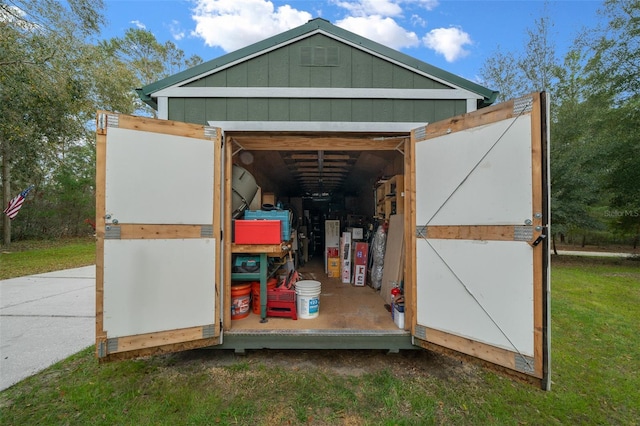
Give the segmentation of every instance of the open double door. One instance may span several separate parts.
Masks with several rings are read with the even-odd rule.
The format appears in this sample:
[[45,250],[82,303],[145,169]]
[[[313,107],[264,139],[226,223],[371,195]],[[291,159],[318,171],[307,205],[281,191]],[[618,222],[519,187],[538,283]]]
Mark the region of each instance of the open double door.
[[408,201],[413,222],[407,237],[412,254],[404,272],[414,280],[410,289],[415,308],[412,331],[415,344],[426,348],[453,352],[482,360],[549,390],[550,383],[549,251],[547,239],[549,222],[548,185],[548,123],[546,94],[539,93],[412,130],[410,182],[413,188]]
[[[405,289],[412,335],[417,346],[473,357],[549,388],[549,319],[547,163],[547,102],[543,92],[415,129],[405,144],[405,212],[411,212],[406,219]],[[97,208],[96,355],[103,360],[217,345],[222,342],[223,279],[221,234],[223,185],[222,132],[216,128],[100,112],[97,121]]]

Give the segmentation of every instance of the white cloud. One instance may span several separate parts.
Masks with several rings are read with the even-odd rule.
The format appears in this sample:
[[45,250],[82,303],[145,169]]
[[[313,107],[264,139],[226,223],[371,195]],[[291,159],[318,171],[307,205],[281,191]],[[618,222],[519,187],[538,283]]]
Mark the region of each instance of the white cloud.
[[384,18],[378,15],[363,17],[348,17],[337,22],[335,25],[392,48],[397,49],[416,46],[419,42],[417,35],[413,32],[407,31],[399,25],[391,18]]
[[192,17],[197,24],[192,34],[203,39],[206,45],[213,47],[219,47],[228,52],[235,50],[298,26],[304,24],[312,18],[310,13],[295,9],[288,5],[281,6],[276,9],[271,1],[263,0],[197,0]]
[[411,24],[415,26],[426,27],[427,23],[425,19],[420,16],[416,14],[413,14],[411,17]]
[[185,36],[185,33],[181,26],[179,21],[175,20],[172,20],[168,26],[170,32],[173,38],[178,41],[182,40]]
[[424,44],[429,48],[444,56],[447,62],[453,62],[468,55],[469,51],[464,48],[464,46],[473,44],[469,34],[458,28],[454,27],[448,28],[439,28],[431,30],[423,38]]
[[416,5],[429,11],[438,6],[439,0],[355,0],[331,0],[332,4],[347,10],[353,16],[361,17],[363,16],[380,15],[386,17],[398,17],[403,15],[403,5]]
[[135,26],[139,29],[146,29],[146,25],[140,21],[136,20],[132,20],[134,21],[130,21],[130,24],[132,24]]
[[405,0],[406,3],[412,4],[416,4],[425,9],[430,11],[434,9],[439,5],[439,1],[437,0]]
[[362,17],[373,15],[378,15],[387,16],[387,17],[400,15],[402,11],[398,1],[394,0],[368,0],[348,1],[334,0],[333,3],[337,6],[345,9],[350,12],[353,16]]

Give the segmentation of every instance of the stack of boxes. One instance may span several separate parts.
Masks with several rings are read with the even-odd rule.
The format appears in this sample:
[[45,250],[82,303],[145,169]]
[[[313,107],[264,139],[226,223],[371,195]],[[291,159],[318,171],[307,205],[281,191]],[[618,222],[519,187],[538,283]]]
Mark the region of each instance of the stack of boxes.
[[273,210],[269,211],[261,210],[248,210],[244,212],[244,220],[234,220],[234,242],[237,244],[279,244],[283,241],[289,241],[291,237],[291,212],[288,210]]
[[351,251],[352,247],[351,242],[351,232],[343,232],[340,241],[340,247],[341,269],[341,279],[342,283],[347,284],[351,282]]
[[355,242],[354,259],[354,278],[353,282],[355,286],[365,286],[367,278],[368,254],[368,244],[365,242]]
[[[338,265],[339,265],[339,255],[338,253],[340,245],[340,220],[325,220],[325,273],[329,274],[329,259],[333,259],[338,258]],[[338,267],[338,271],[335,277],[340,277],[340,265]],[[335,266],[335,260],[332,260],[332,261]]]
[[333,278],[337,278],[341,276],[341,264],[339,254],[339,248],[335,247],[327,248],[327,273],[328,277]]

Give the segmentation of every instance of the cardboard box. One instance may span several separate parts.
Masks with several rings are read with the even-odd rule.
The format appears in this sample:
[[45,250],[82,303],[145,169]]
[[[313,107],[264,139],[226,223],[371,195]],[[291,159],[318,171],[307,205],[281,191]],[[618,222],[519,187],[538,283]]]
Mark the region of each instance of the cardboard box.
[[355,286],[366,286],[367,266],[365,265],[354,265],[354,281],[353,281]]
[[341,276],[340,259],[336,257],[331,257],[333,258],[328,258],[328,266],[327,271],[328,277],[334,278],[338,278]]
[[351,282],[351,232],[343,232],[340,244],[340,248],[341,270],[342,283],[347,284]]
[[324,253],[325,269],[325,273],[328,273],[328,257],[329,259],[328,250],[330,248],[338,248],[340,244],[340,220],[325,220],[325,248]]
[[325,248],[332,247],[338,247],[340,243],[340,220],[325,220]]
[[235,220],[234,241],[237,244],[281,244],[281,220]]
[[266,192],[262,194],[262,205],[266,204],[274,206],[276,205],[276,202],[275,193]]
[[355,286],[365,286],[367,278],[368,256],[368,243],[356,242],[354,245],[354,257],[353,261],[354,265],[354,282],[353,280]]
[[347,230],[350,230],[352,234],[352,239],[355,240],[362,240],[364,237],[364,229],[362,228],[350,228]]

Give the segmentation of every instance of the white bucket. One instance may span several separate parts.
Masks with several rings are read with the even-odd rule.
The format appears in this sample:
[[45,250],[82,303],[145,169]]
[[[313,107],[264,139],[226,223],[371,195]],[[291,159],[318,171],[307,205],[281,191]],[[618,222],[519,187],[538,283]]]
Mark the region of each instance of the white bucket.
[[303,280],[296,282],[297,306],[296,305],[298,318],[307,319],[316,318],[319,314],[319,296],[321,292],[321,282],[310,280]]

